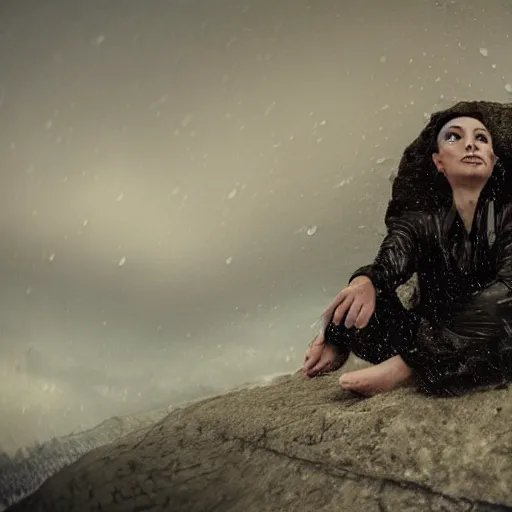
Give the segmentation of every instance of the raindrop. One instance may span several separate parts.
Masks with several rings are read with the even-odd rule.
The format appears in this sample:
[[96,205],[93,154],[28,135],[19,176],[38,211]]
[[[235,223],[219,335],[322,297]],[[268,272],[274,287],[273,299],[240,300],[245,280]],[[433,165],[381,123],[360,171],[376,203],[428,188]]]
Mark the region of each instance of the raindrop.
[[276,104],[275,101],[270,104],[265,111],[265,117],[269,116],[269,115],[272,111],[274,108]]
[[91,43],[92,45],[99,46],[105,41],[105,36],[103,35],[99,35],[99,36],[92,40]]
[[181,122],[181,126],[184,127],[188,126],[188,125],[191,121],[192,120],[192,116],[191,115],[187,115]]
[[125,265],[126,261],[126,257],[123,256],[120,260],[118,264],[119,267],[123,267]]
[[312,236],[317,232],[318,228],[319,227],[315,225],[308,228],[306,232],[308,236]]
[[342,181],[337,184],[336,184],[334,188],[340,188],[353,181],[353,176],[350,177],[346,179],[343,179]]

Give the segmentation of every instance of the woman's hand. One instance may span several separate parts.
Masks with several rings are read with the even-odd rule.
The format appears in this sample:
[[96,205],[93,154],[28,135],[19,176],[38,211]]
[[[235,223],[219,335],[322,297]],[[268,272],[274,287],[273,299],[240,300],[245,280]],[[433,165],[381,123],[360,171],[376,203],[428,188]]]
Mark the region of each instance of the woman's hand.
[[346,312],[345,327],[350,328],[354,325],[358,328],[365,328],[375,311],[376,292],[371,280],[365,276],[360,276],[351,281],[348,287],[341,291],[322,315],[323,328],[310,344],[306,352],[302,371],[310,377],[324,372],[335,371],[346,361],[346,355],[340,354],[336,348],[325,344],[325,332],[330,322],[339,325]]
[[341,367],[347,358],[339,353],[335,347],[325,344],[320,337],[322,334],[321,332],[310,344],[305,354],[304,363],[302,370],[308,377],[313,377],[321,373],[334,371]]
[[[370,279],[365,276],[359,276],[350,282],[349,286],[342,290],[334,299],[331,304],[324,312],[322,316],[324,331],[332,320],[335,325],[339,325],[346,313],[344,326],[349,329],[354,326],[359,329],[366,327],[374,312],[376,300],[376,291]],[[322,337],[325,335],[321,333]]]

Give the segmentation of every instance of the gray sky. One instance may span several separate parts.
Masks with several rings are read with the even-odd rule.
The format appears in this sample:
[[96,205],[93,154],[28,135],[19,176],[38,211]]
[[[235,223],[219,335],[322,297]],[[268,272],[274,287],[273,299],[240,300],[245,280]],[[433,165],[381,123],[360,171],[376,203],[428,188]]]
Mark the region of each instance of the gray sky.
[[0,265],[1,288],[0,329],[0,449],[10,450],[34,440],[92,426],[109,416],[171,404],[217,392],[276,373],[295,371],[300,365],[313,323],[356,267],[371,262],[383,233],[383,218],[390,191],[389,177],[407,144],[417,136],[431,112],[466,99],[510,100],[511,1],[446,1],[223,0],[207,1],[179,0],[2,0],[0,7],[0,145],[1,165]]

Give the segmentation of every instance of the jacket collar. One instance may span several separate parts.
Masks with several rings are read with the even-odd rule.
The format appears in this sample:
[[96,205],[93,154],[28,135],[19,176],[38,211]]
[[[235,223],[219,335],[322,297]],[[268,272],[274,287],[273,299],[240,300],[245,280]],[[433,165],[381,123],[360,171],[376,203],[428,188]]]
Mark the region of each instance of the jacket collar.
[[[493,194],[486,194],[484,195],[482,191],[477,204],[473,225],[470,235],[471,236],[475,230],[477,231],[485,229],[487,239],[489,246],[492,246],[496,238],[495,225],[496,221],[495,216],[495,200]],[[451,239],[458,223],[463,224],[459,216],[454,201],[444,211],[442,217],[442,233],[445,240]],[[482,216],[486,213],[485,224],[485,228],[483,228]]]

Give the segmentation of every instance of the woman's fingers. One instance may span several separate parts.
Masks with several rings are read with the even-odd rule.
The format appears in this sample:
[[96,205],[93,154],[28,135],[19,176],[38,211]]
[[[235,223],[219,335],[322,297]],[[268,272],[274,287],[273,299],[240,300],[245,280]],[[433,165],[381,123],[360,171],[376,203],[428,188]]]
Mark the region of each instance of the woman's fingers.
[[323,330],[325,330],[331,321],[335,310],[335,307],[330,306],[323,312],[322,317],[322,324]]
[[322,346],[312,346],[307,350],[304,362],[303,368],[304,372],[309,372],[318,362],[321,358],[322,352]]
[[348,310],[351,306],[353,302],[354,298],[351,296],[347,296],[343,301],[336,309],[333,315],[332,320],[333,323],[338,326],[341,322]]
[[308,375],[313,376],[324,371],[326,371],[329,363],[329,360],[322,356],[315,366],[314,365],[308,373],[307,371]]
[[365,328],[368,324],[374,312],[374,308],[372,303],[368,304],[364,304],[361,309],[355,323],[356,328],[360,329]]
[[348,293],[347,289],[344,289],[336,295],[329,307],[325,310],[322,316],[324,326],[324,330],[333,319],[333,315],[335,314],[337,308],[343,303],[346,298]]
[[358,317],[363,306],[363,305],[364,304],[357,300],[354,300],[351,305],[350,309],[349,309],[345,319],[345,327],[348,328],[352,328],[354,325]]
[[345,288],[339,292],[333,300],[331,304],[330,309],[334,310],[345,299],[348,293],[348,288]]
[[337,358],[336,352],[324,345],[319,346],[314,346],[309,348],[306,355],[305,362],[302,370],[307,376],[312,377],[320,373],[327,372],[333,367],[333,363]]
[[373,305],[374,301],[366,299],[367,294],[362,292],[363,288],[360,284],[359,286],[348,287],[341,291],[335,298],[331,304],[324,312],[322,316],[324,331],[331,322],[338,326],[345,317],[345,327],[350,328],[354,326],[361,328],[365,327],[368,323],[373,313],[374,306]]

